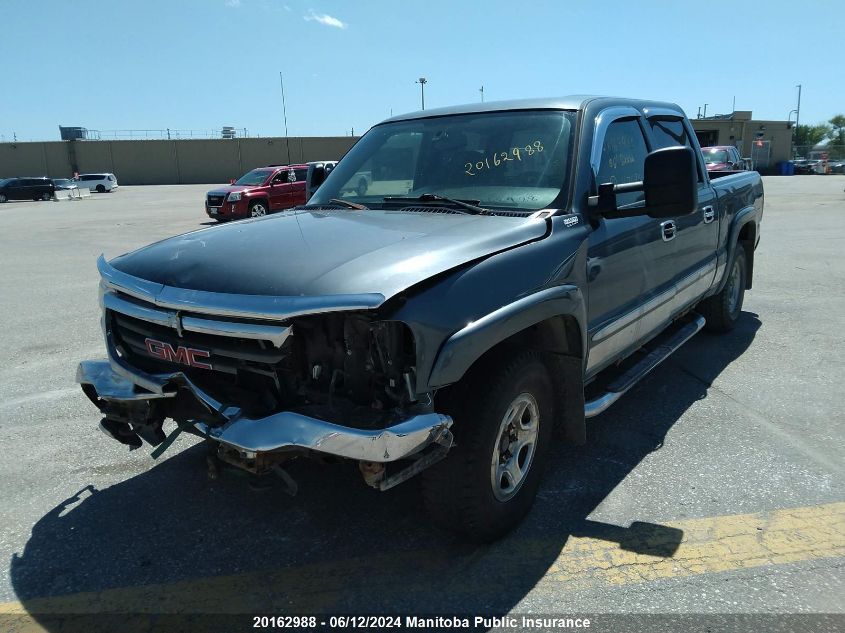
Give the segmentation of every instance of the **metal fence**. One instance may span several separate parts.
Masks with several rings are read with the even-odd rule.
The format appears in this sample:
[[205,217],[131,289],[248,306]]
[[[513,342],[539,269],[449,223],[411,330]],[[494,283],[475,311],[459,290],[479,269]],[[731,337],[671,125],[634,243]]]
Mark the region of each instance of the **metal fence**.
[[794,147],[793,155],[795,158],[812,159],[819,159],[832,161],[845,159],[845,145],[830,145],[821,146],[817,145],[811,146],[806,145]]
[[159,129],[150,129],[105,130],[87,129],[86,140],[166,140],[199,139],[242,138],[249,138],[248,128],[221,127],[214,129],[175,129],[171,128]]

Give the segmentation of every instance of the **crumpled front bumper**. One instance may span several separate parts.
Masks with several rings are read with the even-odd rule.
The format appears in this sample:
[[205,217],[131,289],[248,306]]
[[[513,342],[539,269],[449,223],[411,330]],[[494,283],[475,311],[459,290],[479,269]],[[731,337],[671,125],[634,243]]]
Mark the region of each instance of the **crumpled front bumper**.
[[432,412],[423,412],[409,417],[390,427],[373,430],[347,427],[290,411],[279,412],[263,418],[251,418],[244,415],[239,408],[225,406],[195,385],[181,372],[169,374],[148,374],[131,367],[119,357],[111,356],[110,361],[84,361],[78,365],[76,380],[81,386],[90,385],[99,399],[109,403],[129,405],[175,397],[180,390],[188,390],[209,412],[209,417],[224,423],[213,425],[201,420],[192,421],[196,431],[203,436],[248,453],[266,452],[298,448],[355,460],[375,462],[392,462],[412,455],[448,435],[453,420],[448,416]]

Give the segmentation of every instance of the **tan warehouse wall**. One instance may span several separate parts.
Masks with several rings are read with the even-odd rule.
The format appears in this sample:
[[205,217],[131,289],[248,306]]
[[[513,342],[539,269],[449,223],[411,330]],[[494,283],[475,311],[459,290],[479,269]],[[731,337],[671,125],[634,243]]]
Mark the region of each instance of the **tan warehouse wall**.
[[[239,176],[253,168],[270,164],[286,164],[288,160],[288,141],[284,138],[248,138],[228,140],[97,141],[10,143],[0,143],[0,177],[29,176],[71,177],[74,161],[80,172],[114,172],[120,184],[171,184],[220,183]],[[358,137],[291,137],[289,141],[290,158],[293,163],[339,159],[356,141]]]
[[716,132],[719,138],[713,145],[732,145],[738,147],[743,157],[752,157],[752,145],[757,140],[770,141],[770,156],[768,168],[764,171],[774,171],[778,162],[791,160],[793,131],[789,121],[735,120],[722,120],[692,119],[693,128],[698,132]]

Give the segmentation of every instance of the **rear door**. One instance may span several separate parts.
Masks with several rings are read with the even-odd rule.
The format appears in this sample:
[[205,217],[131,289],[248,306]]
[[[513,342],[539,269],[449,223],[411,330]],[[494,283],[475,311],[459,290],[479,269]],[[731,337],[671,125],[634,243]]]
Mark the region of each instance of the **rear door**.
[[[587,374],[592,375],[620,356],[634,351],[642,338],[655,329],[655,320],[666,320],[666,294],[672,283],[675,244],[662,238],[661,221],[641,214],[635,217],[610,219],[600,216],[590,237],[587,268],[590,351]],[[642,180],[645,158],[649,150],[640,112],[630,107],[614,107],[599,113],[591,159],[596,185],[608,182],[620,184]],[[644,193],[640,191],[617,195],[617,206],[623,209],[645,207]]]
[[675,226],[675,261],[673,265],[677,295],[673,301],[675,311],[679,311],[686,307],[709,288],[715,275],[719,228],[722,212],[701,157],[701,152],[685,118],[677,114],[647,113],[652,145],[655,149],[680,145],[692,148],[697,157],[698,187],[698,208],[696,212],[671,219]]

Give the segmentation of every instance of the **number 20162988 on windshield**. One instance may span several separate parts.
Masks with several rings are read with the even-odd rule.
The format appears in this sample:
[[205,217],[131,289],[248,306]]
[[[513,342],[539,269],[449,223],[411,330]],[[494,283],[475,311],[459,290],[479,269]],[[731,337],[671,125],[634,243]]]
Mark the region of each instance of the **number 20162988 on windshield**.
[[474,176],[478,174],[472,171],[473,169],[480,171],[485,168],[499,167],[507,161],[511,161],[516,160],[521,161],[523,152],[530,156],[544,151],[544,147],[541,141],[537,140],[532,144],[526,145],[524,148],[516,147],[511,148],[510,154],[507,152],[492,153],[492,166],[490,162],[490,158],[486,157],[483,161],[478,161],[475,163],[469,162],[465,163],[465,173],[470,176]]

